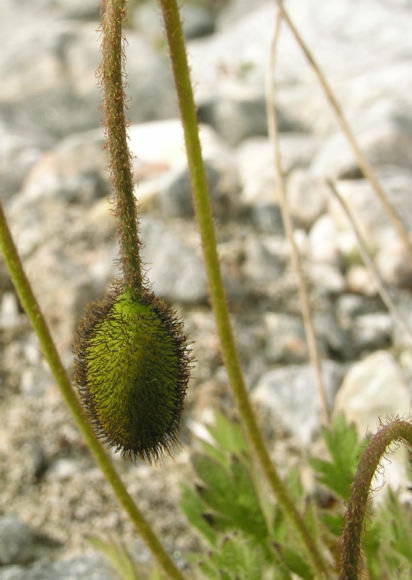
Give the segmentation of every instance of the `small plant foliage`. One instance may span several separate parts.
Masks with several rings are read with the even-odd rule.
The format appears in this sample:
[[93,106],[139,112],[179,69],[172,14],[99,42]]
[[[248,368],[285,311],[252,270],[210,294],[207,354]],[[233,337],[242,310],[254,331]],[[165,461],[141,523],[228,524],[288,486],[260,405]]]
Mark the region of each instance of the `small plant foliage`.
[[[200,441],[201,451],[193,455],[192,461],[196,482],[192,485],[182,484],[181,508],[189,521],[206,543],[203,554],[191,554],[190,561],[200,577],[238,579],[261,578],[317,578],[316,574],[308,561],[304,548],[277,504],[269,504],[253,475],[252,461],[238,424],[230,421],[217,412],[214,423],[207,428],[213,442]],[[321,550],[331,563],[335,560],[339,549],[339,538],[342,532],[345,504],[349,496],[358,459],[367,442],[359,439],[355,426],[347,422],[342,414],[335,418],[331,427],[322,429],[322,435],[328,455],[327,459],[311,458],[307,461],[314,471],[314,475],[328,501],[317,501],[306,493],[302,485],[299,468],[291,468],[287,478],[287,487],[291,496],[304,513],[305,522]],[[370,516],[362,542],[366,568],[370,580],[402,578],[412,569],[412,511],[404,508],[395,494],[389,489],[385,498]],[[336,573],[331,572],[331,577],[336,577]]]

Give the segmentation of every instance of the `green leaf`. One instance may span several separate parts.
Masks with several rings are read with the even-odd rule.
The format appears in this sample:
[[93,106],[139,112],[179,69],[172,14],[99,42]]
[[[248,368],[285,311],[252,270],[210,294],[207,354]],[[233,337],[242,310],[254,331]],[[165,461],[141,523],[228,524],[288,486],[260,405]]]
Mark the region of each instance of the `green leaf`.
[[318,472],[319,481],[345,500],[349,497],[351,484],[353,480],[358,458],[363,445],[359,443],[355,426],[347,423],[343,415],[338,415],[330,428],[323,428],[322,434],[330,455],[330,460],[328,461],[312,457],[309,461],[310,465]]
[[250,541],[243,535],[239,533],[236,533],[227,535],[221,539],[218,549],[214,550],[207,559],[203,561],[203,570],[207,570],[209,574],[212,569],[215,573],[214,579],[243,580],[260,580],[265,577],[265,569],[267,565],[262,547],[257,543]]
[[382,530],[385,535],[390,547],[401,557],[401,562],[407,563],[410,566],[412,566],[412,516],[411,511],[402,507],[393,490],[389,488],[387,492],[387,496],[381,510],[379,520],[382,526]]
[[208,523],[206,518],[204,517],[205,509],[203,504],[198,494],[193,489],[188,486],[183,484],[180,502],[180,507],[188,520],[206,539],[212,545],[216,543],[216,534],[213,529]]
[[242,433],[240,426],[236,423],[227,419],[222,413],[216,411],[214,418],[214,423],[207,427],[210,434],[213,438],[218,446],[230,454],[234,454],[239,455],[247,451],[247,446]]
[[320,517],[322,521],[326,527],[331,533],[337,537],[341,537],[340,536],[342,532],[343,522],[343,516],[340,514],[333,514],[329,512],[323,512]]
[[143,577],[138,572],[136,564],[127,550],[121,543],[114,540],[107,540],[97,537],[91,537],[87,539],[93,547],[103,553],[112,566],[120,576],[122,580],[138,580]]
[[287,565],[290,571],[296,574],[301,578],[305,580],[311,580],[314,578],[313,573],[310,567],[306,562],[305,557],[300,555],[298,551],[288,546],[289,547],[281,547],[281,555],[283,559]]

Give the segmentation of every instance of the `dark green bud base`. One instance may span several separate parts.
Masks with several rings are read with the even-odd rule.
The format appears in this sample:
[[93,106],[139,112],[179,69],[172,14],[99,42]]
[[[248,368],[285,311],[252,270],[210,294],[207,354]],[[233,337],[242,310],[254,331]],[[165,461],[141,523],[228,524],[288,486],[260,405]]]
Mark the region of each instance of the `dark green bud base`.
[[106,299],[90,306],[80,326],[76,349],[76,381],[83,404],[99,436],[107,443],[131,458],[157,459],[175,443],[181,420],[184,399],[189,376],[190,356],[180,320],[169,306],[150,292],[143,290],[139,299],[119,285],[112,290]]

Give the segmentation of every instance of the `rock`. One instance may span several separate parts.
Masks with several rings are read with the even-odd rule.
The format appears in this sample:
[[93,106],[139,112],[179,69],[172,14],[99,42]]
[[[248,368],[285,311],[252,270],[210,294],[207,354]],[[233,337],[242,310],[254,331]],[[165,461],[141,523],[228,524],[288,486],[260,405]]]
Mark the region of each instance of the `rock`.
[[328,192],[326,186],[322,181],[311,176],[307,171],[301,170],[296,170],[291,175],[288,181],[287,188],[288,201],[290,212],[297,226],[309,230],[314,223],[326,210]]
[[384,244],[379,251],[376,257],[376,264],[381,275],[384,281],[387,285],[402,288],[412,288],[412,268],[406,254],[403,243],[394,231],[392,234],[387,236]]
[[221,29],[229,29],[237,21],[244,18],[248,13],[252,12],[257,8],[267,3],[267,0],[257,0],[252,4],[247,0],[232,0],[226,3],[218,18],[218,27]]
[[[129,146],[134,159],[134,175],[137,182],[135,191],[141,211],[155,210],[165,215],[188,217],[192,215],[192,204],[189,189],[189,180],[182,127],[178,119],[136,125],[129,128]],[[229,149],[210,126],[200,125],[200,135],[204,159],[209,180],[210,195],[214,212],[223,217],[228,213],[229,205],[232,211],[237,202],[239,188],[237,170]]]
[[329,263],[334,266],[339,266],[341,261],[337,238],[338,234],[335,223],[329,215],[323,215],[317,219],[310,231],[309,236],[309,252],[311,259],[315,262]]
[[285,242],[283,239],[268,235],[259,237],[252,235],[248,235],[244,242],[244,251],[245,257],[243,267],[243,273],[256,284],[261,285],[277,279],[284,271],[287,259],[287,252]]
[[[385,351],[377,351],[352,366],[345,377],[336,399],[335,413],[343,412],[347,419],[357,425],[360,435],[364,436],[368,433],[374,433],[377,429],[379,420],[384,420],[389,417],[399,416],[403,417],[410,411],[411,395],[405,383],[400,369],[392,355]],[[406,473],[407,455],[405,448],[399,448],[396,453],[390,455],[390,464],[384,461],[384,474],[378,472],[374,486],[379,490],[385,481],[397,488],[401,486],[406,487],[410,484]]]
[[[236,152],[236,161],[240,178],[241,192],[242,201],[251,213],[252,222],[263,232],[274,233],[283,231],[280,210],[277,204],[276,183],[274,163],[273,145],[265,138],[246,139],[238,148]],[[286,173],[295,168],[304,166],[309,161],[310,153],[314,146],[314,139],[308,135],[297,133],[281,133],[280,140],[284,168]]]
[[325,263],[315,263],[317,262],[309,264],[311,265],[307,269],[310,279],[315,286],[324,293],[328,294],[337,295],[341,294],[345,290],[346,284],[345,278],[337,267],[331,264]]
[[[15,33],[4,45],[0,58],[0,73],[4,81],[4,86],[0,96],[0,109],[3,115],[13,120],[13,124],[22,130],[56,138],[67,134],[98,127],[101,120],[101,93],[97,85],[95,74],[100,59],[99,50],[100,43],[95,23],[82,23],[66,20],[54,20],[44,16],[30,19],[21,26],[14,28]],[[161,58],[143,37],[129,30],[127,34],[127,54],[139,54],[139,59],[129,58],[127,68],[129,85],[134,88],[130,92],[128,115],[133,122],[172,116],[175,110],[171,84],[166,81],[166,60]]]
[[[376,167],[395,165],[409,169],[412,163],[412,118],[409,112],[400,110],[398,105],[388,106],[384,104],[384,109],[375,107],[362,117],[362,125],[358,124],[356,134],[357,139],[362,150],[371,164]],[[349,179],[358,177],[362,175],[346,138],[339,132],[326,139],[313,160],[312,170],[314,174],[320,177],[329,177],[343,179]]]
[[42,561],[36,562],[33,566],[27,567],[14,566],[5,568],[0,573],[0,580],[100,580],[114,580],[115,576],[101,555],[93,554],[89,554],[55,562]]
[[347,284],[346,285],[346,290],[349,292],[362,294],[366,296],[376,296],[377,294],[376,286],[374,280],[369,272],[365,267],[358,265],[353,265],[348,268],[346,275]]
[[[399,88],[412,81],[412,72],[409,61],[404,57],[411,51],[411,41],[408,33],[412,18],[410,10],[405,5],[382,2],[378,8],[373,0],[365,0],[361,6],[354,0],[337,0],[331,5],[325,5],[320,9],[317,0],[290,0],[287,8],[298,29],[304,32],[305,40],[311,49],[354,125],[355,133],[370,109],[383,102],[393,108],[411,111],[411,97]],[[195,41],[190,44],[192,69],[199,102],[204,102],[214,94],[216,86],[238,82],[256,89],[264,86],[264,76],[276,7],[268,1],[263,4],[254,2],[238,17],[230,18],[227,26],[208,39]],[[325,133],[336,130],[336,120],[329,110],[325,98],[293,37],[285,26],[279,42],[276,75],[278,86],[278,107],[296,123]],[[341,35],[342,21],[354,23],[347,35]],[[376,35],[375,30],[385,30],[385,34]]]
[[[229,216],[234,217],[235,213],[236,196],[238,187],[237,176],[233,165],[227,165],[223,166],[221,162],[216,159],[205,160],[205,168],[208,185],[208,190],[212,207],[213,214],[224,218]],[[189,174],[187,168],[184,168],[171,171],[165,177],[164,184],[154,204],[164,216],[190,218],[194,218],[192,194]],[[140,190],[137,187],[137,196]]]
[[[283,426],[290,431],[297,440],[305,446],[309,445],[319,429],[320,422],[319,405],[313,375],[313,369],[308,365],[294,365],[270,371],[261,377],[252,393],[253,400],[272,412],[274,420],[280,421]],[[322,372],[329,402],[331,406],[343,375],[343,367],[332,361],[322,361]]]
[[321,358],[336,357],[340,359],[348,359],[352,353],[352,349],[350,344],[348,344],[348,338],[346,333],[339,323],[335,315],[332,304],[328,303],[325,309],[314,309],[313,314],[315,333]]
[[28,526],[15,515],[5,515],[0,518],[0,565],[5,566],[5,565],[26,563],[32,559],[34,554],[34,534],[30,527]]
[[104,151],[104,141],[103,130],[98,129],[73,135],[63,140],[55,147],[43,156],[28,175],[24,185],[24,190],[19,197],[24,199],[24,204],[32,203],[37,204],[46,198],[57,199],[65,203],[73,204],[90,205],[100,198],[109,196],[110,190],[106,176],[107,157]]
[[348,372],[345,377],[336,399],[335,412],[344,412],[347,418],[357,424],[363,434],[368,430],[373,432],[376,428],[378,419],[398,415],[402,416],[409,411],[410,403],[410,393],[403,379],[401,371],[394,358],[390,353],[380,350],[371,354],[359,362],[355,363]]
[[201,259],[192,248],[173,232],[159,221],[144,217],[141,221],[141,234],[143,242],[142,257],[149,270],[149,279],[153,285],[153,289],[156,294],[173,302],[190,303],[203,302],[207,297],[207,291],[205,273]]
[[7,126],[0,118],[0,199],[7,200],[16,194],[19,190],[27,173],[40,157],[43,150],[45,150],[49,144],[47,140],[37,135],[29,135],[12,127]]
[[363,296],[355,294],[342,294],[337,300],[336,310],[338,318],[344,325],[349,325],[355,317],[365,314],[373,313],[382,308],[381,303],[373,300],[368,300]]
[[267,360],[271,363],[285,363],[287,364],[301,362],[307,358],[307,353],[304,329],[301,320],[294,316],[281,313],[267,313],[264,317],[267,338],[265,351]]
[[[63,0],[38,0],[36,3],[36,16],[41,13],[43,17],[46,16],[55,18],[66,18],[80,20],[98,20],[100,13],[99,0],[74,0],[68,4]],[[23,9],[29,13],[32,8],[32,3],[28,0],[19,0],[19,8],[21,12]]]
[[17,300],[15,294],[12,292],[5,292],[1,298],[0,309],[0,328],[6,329],[15,328],[20,324],[20,317]]
[[231,146],[235,146],[251,136],[267,134],[267,126],[265,112],[265,105],[262,94],[236,87],[233,87],[223,95],[218,95],[215,99],[200,107],[199,115],[201,121],[211,125],[216,129]]
[[386,313],[371,313],[361,315],[356,318],[350,330],[352,344],[355,352],[362,352],[368,350],[376,350],[390,346],[393,327],[393,322],[391,316]]
[[[357,219],[362,225],[362,230],[368,247],[375,252],[386,246],[388,240],[393,234],[391,225],[380,201],[366,180],[345,180],[337,183],[339,192],[350,206]],[[381,182],[389,199],[399,214],[407,229],[412,231],[412,206],[410,202],[409,192],[412,185],[412,171],[389,168],[380,173]],[[340,206],[336,200],[330,199],[329,210],[339,232],[339,244],[343,252],[348,255],[352,252],[358,253],[357,242],[350,225]]]

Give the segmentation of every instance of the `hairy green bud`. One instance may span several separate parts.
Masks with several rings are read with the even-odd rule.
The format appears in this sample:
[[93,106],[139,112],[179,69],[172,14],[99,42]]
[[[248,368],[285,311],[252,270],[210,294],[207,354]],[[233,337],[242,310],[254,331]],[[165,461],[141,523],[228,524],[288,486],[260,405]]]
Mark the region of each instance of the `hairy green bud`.
[[111,291],[105,300],[91,305],[80,327],[76,350],[76,383],[85,408],[99,436],[107,443],[131,458],[155,459],[175,443],[180,424],[189,373],[190,356],[180,320],[168,305],[148,291],[143,291],[138,299],[129,290],[119,287]]

